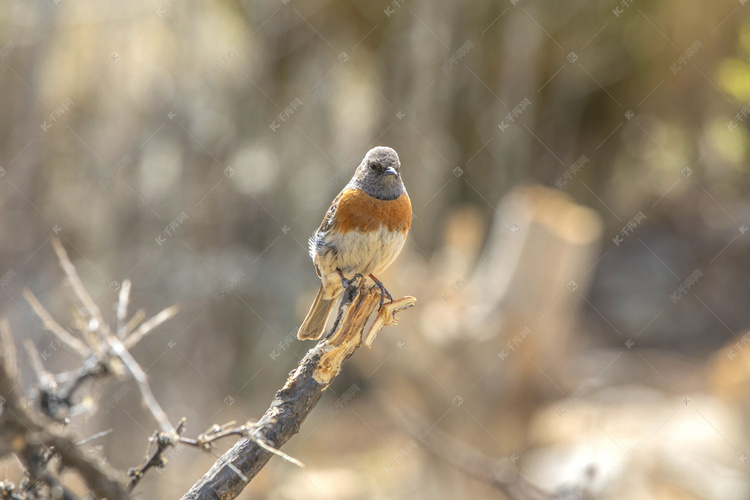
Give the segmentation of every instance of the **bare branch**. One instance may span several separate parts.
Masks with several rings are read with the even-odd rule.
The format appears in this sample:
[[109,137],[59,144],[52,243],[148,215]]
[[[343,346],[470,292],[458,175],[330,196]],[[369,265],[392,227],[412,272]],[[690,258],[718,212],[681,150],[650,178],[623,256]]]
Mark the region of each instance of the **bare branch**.
[[45,329],[53,334],[62,342],[70,347],[84,358],[91,354],[91,350],[80,340],[72,335],[59,324],[42,305],[37,298],[28,288],[24,288],[22,294],[37,315],[42,321]]
[[278,449],[274,448],[261,438],[254,436],[246,436],[262,448],[267,451],[272,453],[293,464],[303,469],[305,466],[302,462],[294,458]]
[[[127,496],[124,487],[116,478],[116,473],[100,460],[94,457],[89,457],[76,446],[76,440],[69,434],[63,431],[57,431],[51,426],[32,408],[22,404],[17,393],[17,381],[12,374],[16,362],[7,360],[15,350],[7,328],[3,326],[0,338],[0,349],[4,355],[0,357],[0,394],[4,398],[2,404],[3,410],[0,414],[0,456],[12,453],[19,459],[31,477],[27,489],[32,489],[41,483],[61,489],[66,498],[75,498],[47,470],[48,461],[54,454],[60,457],[61,465],[76,471],[94,494],[99,497],[114,500],[126,500]],[[31,358],[38,357],[37,349],[31,349]]]
[[[247,435],[226,452],[202,478],[183,496],[183,500],[212,499],[230,500],[237,497],[247,484],[261,470],[274,454],[268,447],[278,450],[298,431],[302,423],[318,402],[326,389],[340,372],[342,365],[363,342],[363,331],[368,319],[377,307],[380,299],[380,290],[374,286],[367,286],[362,278],[354,281],[344,292],[336,321],[330,333],[306,354],[295,371],[291,373],[283,388],[277,392],[268,409],[260,420],[247,429]],[[413,304],[414,298],[405,298],[395,301],[398,305],[383,313],[382,326],[396,321],[391,314],[407,303]]]
[[[58,238],[52,236],[51,241],[52,246],[57,256],[61,267],[65,273],[82,305],[86,308],[91,318],[95,318],[102,326],[104,323],[100,310],[85,288],[78,275],[63,246]],[[94,331],[97,328],[89,328]]]
[[112,433],[114,429],[110,428],[95,434],[77,442],[75,446],[82,446],[102,437],[104,437]]
[[[131,479],[128,488],[131,492],[144,476],[146,472],[152,468],[162,468],[167,464],[167,460],[164,453],[178,442],[180,434],[184,431],[186,424],[186,419],[182,418],[171,434],[168,434],[156,432],[151,436],[143,463],[140,467],[131,469],[127,472]],[[152,452],[152,444],[156,445]]]
[[116,311],[116,331],[119,338],[124,339],[126,333],[125,322],[129,300],[129,296],[131,287],[131,283],[129,279],[125,279],[121,286],[118,298],[118,303]]
[[25,348],[31,363],[32,369],[34,370],[38,383],[42,389],[46,390],[55,385],[55,383],[50,373],[44,368],[39,351],[31,340],[27,338],[23,342]]
[[80,332],[86,343],[92,350],[96,352],[98,356],[102,355],[101,351],[102,343],[98,328],[99,321],[97,320],[92,321],[86,314],[85,309],[81,307],[75,307],[71,309],[74,319],[74,324],[77,330]]
[[179,310],[178,306],[174,305],[165,309],[147,321],[140,325],[140,327],[128,337],[124,340],[125,348],[130,349],[134,346],[148,334],[162,323],[173,317]]
[[[72,395],[87,379],[115,373],[120,365],[111,363],[114,358],[118,359],[136,382],[144,404],[159,425],[162,431],[156,435],[161,447],[175,446],[185,423],[180,424],[179,432],[173,427],[151,391],[146,374],[130,353],[121,339],[139,324],[144,315],[141,310],[126,324],[126,320],[131,285],[128,279],[124,281],[119,294],[116,312],[116,323],[113,328],[104,322],[101,312],[86,290],[76,270],[59,241],[53,238],[52,243],[61,265],[83,309],[73,309],[79,330],[83,333],[91,349],[82,342],[71,335],[58,324],[30,291],[26,290],[24,294],[34,310],[44,322],[45,327],[84,356],[84,362],[78,369],[52,377],[44,368],[41,357],[33,343],[29,340],[25,344],[38,379],[41,392],[38,405],[47,416],[57,420],[65,416],[72,403]],[[166,309],[139,327],[134,333],[130,342],[132,346],[154,328],[174,315],[178,308],[172,307]],[[33,458],[34,450],[28,453],[24,462],[29,472],[39,477],[47,474],[49,481],[57,481],[46,470],[46,465],[42,467],[35,465],[36,469],[32,471],[29,464],[39,464]],[[107,434],[106,431],[79,442],[85,443]],[[52,434],[55,439],[60,437]]]
[[1,361],[4,365],[7,376],[12,382],[14,386],[18,379],[18,374],[17,355],[10,328],[7,318],[0,318],[0,347],[2,351],[2,359]]
[[305,464],[266,443],[262,438],[250,434],[255,424],[251,421],[237,427],[234,421],[221,425],[214,425],[205,433],[201,434],[195,439],[182,436],[186,426],[186,419],[182,418],[174,432],[179,436],[176,441],[164,433],[157,432],[151,436],[145,457],[142,464],[138,467],[129,470],[128,474],[131,478],[128,490],[132,491],[150,468],[164,468],[168,462],[165,453],[177,444],[181,444],[202,450],[208,453],[213,452],[213,444],[220,439],[234,436],[245,437],[253,441],[268,452],[272,453],[293,464],[303,468]]
[[399,311],[413,307],[416,302],[416,297],[407,296],[400,299],[386,303],[381,307],[376,318],[364,338],[364,343],[369,349],[382,327],[398,324],[395,315]]
[[147,315],[143,309],[136,310],[136,312],[127,323],[125,327],[126,334],[133,331]]
[[[99,332],[100,339],[106,344],[113,355],[120,359],[137,383],[144,403],[165,434],[175,441],[178,437],[174,428],[153,395],[145,373],[118,336],[112,334],[111,329],[104,321],[98,307],[86,290],[64,248],[58,239],[52,238],[52,245],[58,257],[61,266],[70,281],[77,296],[87,311],[89,317],[84,319],[89,330]],[[144,324],[131,337],[135,337],[135,342],[153,328],[175,314],[177,308],[173,307],[166,309]],[[118,322],[124,321],[130,287],[130,283],[126,280],[123,284],[119,299],[117,314]]]
[[137,362],[119,339],[113,335],[107,335],[106,340],[115,355],[121,360],[136,382],[140,390],[143,401],[147,408],[160,426],[163,432],[175,440],[178,436],[175,429],[169,421],[166,414],[155,399],[148,383],[148,379],[145,373]]
[[217,425],[212,426],[209,431],[200,435],[195,439],[181,437],[180,442],[187,445],[203,449],[208,452],[212,451],[212,446],[215,441],[231,436],[245,437],[252,440],[264,449],[301,468],[305,467],[303,463],[297,459],[273,447],[261,438],[251,434],[253,428],[255,423],[250,421],[243,425],[234,427],[235,422],[233,421],[221,426]]

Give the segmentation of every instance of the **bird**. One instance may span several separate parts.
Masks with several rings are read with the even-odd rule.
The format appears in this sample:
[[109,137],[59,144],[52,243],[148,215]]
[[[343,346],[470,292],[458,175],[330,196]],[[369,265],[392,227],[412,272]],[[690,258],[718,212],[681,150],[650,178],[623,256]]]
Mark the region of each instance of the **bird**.
[[390,147],[378,146],[369,150],[355,171],[353,177],[332,202],[320,226],[309,239],[309,254],[313,261],[316,273],[321,280],[321,285],[307,315],[297,333],[299,339],[318,339],[323,333],[329,316],[338,297],[354,278],[369,276],[381,291],[380,307],[386,296],[392,301],[392,297],[380,280],[376,277],[391,265],[403,248],[412,223],[412,205],[401,176],[401,165],[397,152]]

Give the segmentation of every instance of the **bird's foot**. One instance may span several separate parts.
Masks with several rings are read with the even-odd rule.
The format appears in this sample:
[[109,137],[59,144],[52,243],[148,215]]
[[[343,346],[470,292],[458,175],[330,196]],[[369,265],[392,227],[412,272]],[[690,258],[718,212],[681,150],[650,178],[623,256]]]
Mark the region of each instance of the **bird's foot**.
[[379,280],[372,274],[368,275],[374,282],[376,286],[380,289],[381,295],[379,305],[379,311],[383,307],[384,299],[387,296],[390,302],[393,302],[393,299],[391,295],[385,287],[383,283]]
[[337,272],[340,278],[343,288],[346,289],[359,279],[363,278],[363,274],[357,273],[351,278],[353,279],[347,279],[340,270],[337,269]]

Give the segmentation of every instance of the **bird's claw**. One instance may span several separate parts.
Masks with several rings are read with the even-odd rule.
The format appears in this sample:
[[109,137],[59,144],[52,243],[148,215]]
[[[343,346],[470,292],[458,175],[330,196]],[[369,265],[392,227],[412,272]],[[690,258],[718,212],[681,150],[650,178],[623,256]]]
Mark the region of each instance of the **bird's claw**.
[[379,303],[379,311],[383,306],[385,297],[388,297],[389,301],[393,303],[393,299],[391,295],[387,290],[383,284],[379,280],[375,280],[375,285],[380,289],[381,295]]
[[[379,310],[382,309],[384,302],[386,296],[392,304],[393,300],[391,295],[380,280],[377,279],[374,275],[370,274],[370,277],[378,288],[380,289],[380,293]],[[347,279],[343,274],[342,271],[337,269],[337,272],[340,278],[343,288],[346,289],[350,287],[353,283],[364,277],[361,273],[356,273],[351,279]]]
[[339,277],[340,277],[343,288],[348,288],[355,282],[364,277],[361,273],[356,273],[351,279],[347,279],[339,269],[338,271]]

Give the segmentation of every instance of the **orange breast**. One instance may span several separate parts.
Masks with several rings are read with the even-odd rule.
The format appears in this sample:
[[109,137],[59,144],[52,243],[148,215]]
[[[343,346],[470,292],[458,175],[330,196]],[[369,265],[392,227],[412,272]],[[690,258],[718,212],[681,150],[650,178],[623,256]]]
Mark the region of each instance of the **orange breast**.
[[358,189],[350,189],[343,192],[339,201],[336,211],[336,221],[337,229],[342,232],[348,232],[356,229],[362,231],[377,231],[382,224],[390,230],[405,232],[410,228],[412,216],[412,208],[408,195],[404,194],[393,200],[380,200]]

